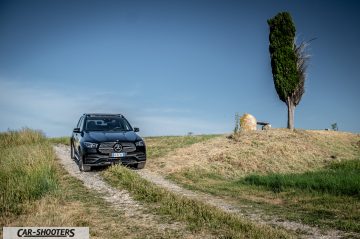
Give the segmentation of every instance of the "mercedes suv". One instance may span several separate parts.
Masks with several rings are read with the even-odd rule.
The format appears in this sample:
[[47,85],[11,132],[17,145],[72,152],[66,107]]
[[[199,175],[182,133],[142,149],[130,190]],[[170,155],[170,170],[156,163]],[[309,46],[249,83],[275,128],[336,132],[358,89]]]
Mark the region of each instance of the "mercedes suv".
[[78,164],[80,171],[90,171],[92,166],[100,166],[120,163],[126,165],[132,165],[139,169],[144,168],[146,161],[146,147],[142,138],[135,133],[139,131],[139,128],[133,128],[124,116],[120,114],[83,114],[80,118],[76,127],[73,131],[70,142],[71,142],[71,158],[75,160]]

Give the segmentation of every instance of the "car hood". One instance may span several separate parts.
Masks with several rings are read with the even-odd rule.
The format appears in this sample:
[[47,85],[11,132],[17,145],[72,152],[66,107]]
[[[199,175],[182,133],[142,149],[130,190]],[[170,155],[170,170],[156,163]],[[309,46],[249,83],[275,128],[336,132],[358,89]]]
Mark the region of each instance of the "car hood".
[[142,140],[140,136],[138,136],[135,132],[131,131],[100,131],[98,132],[85,132],[84,137],[84,141],[95,142],[113,142],[117,141],[124,142],[133,142],[137,141]]

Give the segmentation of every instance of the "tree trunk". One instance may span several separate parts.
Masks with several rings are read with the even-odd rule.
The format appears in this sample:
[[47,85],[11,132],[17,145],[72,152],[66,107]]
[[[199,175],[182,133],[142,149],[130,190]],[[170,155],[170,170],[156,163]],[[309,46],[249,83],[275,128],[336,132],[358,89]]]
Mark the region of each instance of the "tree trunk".
[[294,128],[294,115],[295,107],[293,103],[289,97],[287,102],[288,112],[288,119],[287,128],[293,130]]

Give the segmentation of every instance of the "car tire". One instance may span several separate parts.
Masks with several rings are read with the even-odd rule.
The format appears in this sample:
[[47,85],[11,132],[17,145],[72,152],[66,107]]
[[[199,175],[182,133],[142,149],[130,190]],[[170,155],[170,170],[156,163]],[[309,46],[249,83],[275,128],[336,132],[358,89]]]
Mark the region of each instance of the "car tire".
[[81,156],[80,159],[78,163],[79,169],[81,172],[87,172],[91,171],[91,166],[85,165],[83,164],[83,160]]
[[71,142],[71,147],[70,145],[71,149],[71,154],[70,152],[71,156],[70,154],[71,158],[71,159],[75,159],[75,156],[73,144]]
[[141,162],[137,163],[136,168],[137,169],[143,169],[145,166],[146,162],[144,161],[145,162]]

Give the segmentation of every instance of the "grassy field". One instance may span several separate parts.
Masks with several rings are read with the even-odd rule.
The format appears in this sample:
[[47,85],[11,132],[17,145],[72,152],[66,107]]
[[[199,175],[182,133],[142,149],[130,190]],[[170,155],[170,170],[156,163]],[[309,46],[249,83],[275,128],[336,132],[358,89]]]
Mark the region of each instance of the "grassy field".
[[206,230],[218,238],[289,238],[293,236],[279,229],[274,229],[268,226],[255,225],[254,223],[250,223],[234,215],[230,214],[201,202],[177,195],[157,186],[142,178],[137,174],[131,170],[121,166],[114,166],[102,174],[110,184],[121,189],[125,188],[132,194],[135,199],[144,202],[147,206],[161,215],[170,216],[172,220],[181,221],[185,222],[192,231],[199,231]]
[[360,136],[351,133],[320,131],[304,131],[272,130],[255,132],[243,133],[230,137],[220,136],[173,151],[162,157],[149,158],[147,166],[153,170],[191,190],[196,190],[219,196],[245,209],[250,207],[249,214],[253,210],[259,209],[269,215],[273,215],[280,218],[298,221],[311,225],[327,228],[335,228],[347,231],[360,232],[359,166],[360,152]]

